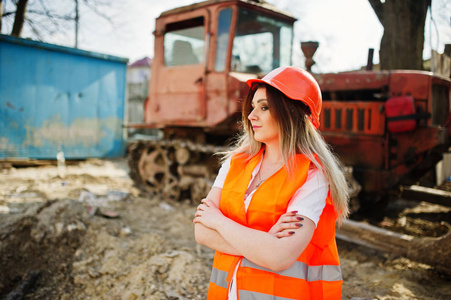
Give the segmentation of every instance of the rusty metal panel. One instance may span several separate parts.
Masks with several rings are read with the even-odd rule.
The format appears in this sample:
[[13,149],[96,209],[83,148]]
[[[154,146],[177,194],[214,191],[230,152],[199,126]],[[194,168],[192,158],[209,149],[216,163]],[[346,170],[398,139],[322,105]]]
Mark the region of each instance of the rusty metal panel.
[[358,72],[336,73],[313,74],[320,86],[323,92],[328,91],[341,91],[360,90],[381,89],[389,84],[389,72],[385,72],[357,71]]
[[338,132],[351,134],[382,135],[385,133],[385,115],[383,112],[383,103],[379,102],[366,102],[360,101],[352,102],[330,101],[323,101],[321,121],[320,130],[325,133],[328,132]]
[[416,100],[423,100],[428,99],[429,93],[430,92],[431,78],[432,78],[430,73],[418,71],[392,71],[390,75],[390,96],[404,96],[408,95],[412,96]]
[[[149,104],[146,108],[144,121],[148,124],[178,125],[179,124],[190,125],[202,124],[206,117],[206,97],[205,86],[206,82],[205,67],[205,52],[207,48],[205,38],[210,20],[208,12],[205,8],[180,14],[157,19],[156,25],[155,48],[155,55],[152,66],[152,73],[159,75],[151,77],[149,96]],[[167,35],[173,34],[172,39],[176,39],[170,47],[171,51],[165,46],[170,40]],[[196,25],[189,24],[190,20],[196,20]],[[202,29],[202,39],[197,36]],[[192,44],[197,41],[201,46]],[[202,50],[202,55],[196,52]],[[188,22],[181,26],[182,22]]]
[[157,103],[153,111],[154,115],[153,120],[167,124],[178,121],[193,122],[197,122],[202,121],[205,117],[205,99],[203,70],[202,65],[198,66],[194,66],[170,67],[161,72],[159,78],[155,79],[159,82],[158,87],[159,91],[150,98]]
[[[418,128],[413,132],[399,133],[391,134],[390,139],[391,141],[389,145],[390,157],[390,168],[393,168],[399,165],[404,164],[410,165],[415,164],[421,154],[434,148],[448,143],[448,137],[449,133],[447,129],[437,127],[432,128]],[[443,139],[442,136],[446,136]]]
[[92,157],[118,157],[124,154],[123,126],[127,59],[111,56],[1,35],[0,40],[0,158],[17,158],[22,157],[44,159],[54,159],[58,150],[63,150],[67,159],[74,159]]
[[334,151],[345,165],[354,166],[367,169],[384,169],[387,156],[386,144],[384,136],[355,135],[343,133],[323,132],[323,134],[327,142],[332,146]]

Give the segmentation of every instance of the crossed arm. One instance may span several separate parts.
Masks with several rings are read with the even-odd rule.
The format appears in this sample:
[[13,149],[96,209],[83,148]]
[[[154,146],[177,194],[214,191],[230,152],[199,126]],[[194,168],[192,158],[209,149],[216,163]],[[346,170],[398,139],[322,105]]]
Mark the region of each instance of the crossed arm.
[[[281,216],[278,222],[273,226],[269,232],[265,232],[253,229],[242,225],[224,216],[218,208],[222,190],[218,187],[214,187],[198,207],[193,221],[195,224],[195,233],[196,241],[218,251],[229,254],[243,256],[255,263],[263,267],[276,271],[280,271],[289,268],[296,260],[306,247],[311,239],[315,228],[315,223],[306,217],[296,214],[296,212],[289,212]],[[295,225],[300,223],[302,226]],[[300,221],[298,218],[304,218]]]

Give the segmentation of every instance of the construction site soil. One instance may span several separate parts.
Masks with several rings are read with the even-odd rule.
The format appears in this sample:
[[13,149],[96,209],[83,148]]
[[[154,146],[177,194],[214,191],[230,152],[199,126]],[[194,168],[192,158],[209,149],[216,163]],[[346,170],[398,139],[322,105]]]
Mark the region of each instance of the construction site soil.
[[[52,165],[33,167],[0,169],[0,299],[205,299],[214,251],[195,243],[192,221],[196,205],[188,201],[170,202],[157,195],[142,194],[133,184],[124,159],[112,160],[101,160],[93,159],[70,164],[64,170]],[[451,299],[451,276],[440,272],[427,265],[339,240],[338,244],[344,281],[342,299]],[[427,236],[439,236],[449,231],[449,223],[439,220],[414,219],[411,214],[416,210],[424,211],[441,210],[441,218],[450,218],[450,209],[420,202],[403,205],[401,201],[395,212],[378,221],[381,226],[414,235]]]

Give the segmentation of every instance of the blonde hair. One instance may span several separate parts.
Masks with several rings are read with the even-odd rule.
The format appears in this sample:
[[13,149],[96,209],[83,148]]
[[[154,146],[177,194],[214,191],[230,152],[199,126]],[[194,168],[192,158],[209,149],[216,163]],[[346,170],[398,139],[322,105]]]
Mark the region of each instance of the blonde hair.
[[295,154],[304,154],[318,169],[322,171],[329,184],[333,203],[339,217],[339,223],[348,216],[349,212],[348,204],[349,194],[349,187],[343,172],[343,168],[340,162],[333,153],[330,147],[325,141],[320,133],[308,119],[310,112],[309,108],[301,101],[292,100],[276,89],[266,84],[259,83],[252,86],[245,100],[242,105],[242,130],[234,142],[233,149],[229,151],[220,153],[223,155],[223,160],[235,154],[241,153],[248,156],[249,159],[258,153],[262,146],[262,143],[255,140],[251,124],[247,117],[253,109],[251,105],[254,94],[258,88],[266,88],[269,111],[278,125],[280,150],[284,159],[287,168],[290,174],[294,175],[295,171],[293,166]]

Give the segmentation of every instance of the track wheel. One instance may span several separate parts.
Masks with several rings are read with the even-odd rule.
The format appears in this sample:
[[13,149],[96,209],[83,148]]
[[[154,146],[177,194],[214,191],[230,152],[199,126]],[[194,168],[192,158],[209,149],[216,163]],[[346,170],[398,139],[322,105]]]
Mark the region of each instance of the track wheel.
[[138,167],[138,171],[143,183],[146,190],[156,193],[161,193],[166,183],[167,179],[170,175],[169,166],[169,162],[167,156],[166,151],[158,147],[149,147],[143,151],[139,160]]
[[191,191],[191,201],[196,204],[202,203],[201,202],[201,200],[206,197],[211,189],[212,185],[212,182],[206,179],[202,178],[196,178],[193,183],[192,182],[190,193]]
[[179,200],[181,193],[179,182],[173,175],[170,175],[165,178],[165,183],[162,192],[164,197],[175,201]]

